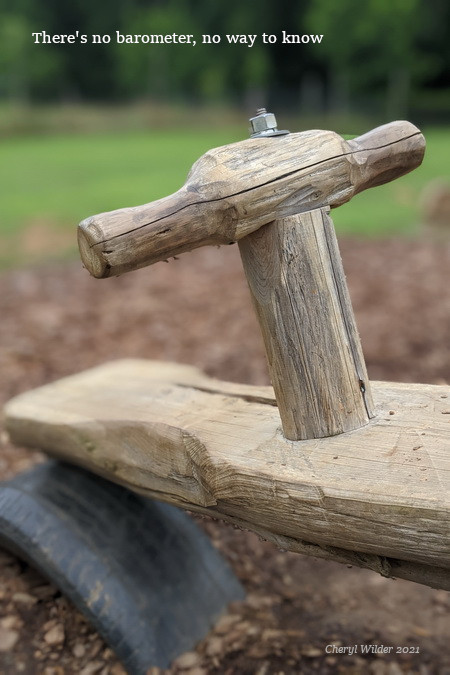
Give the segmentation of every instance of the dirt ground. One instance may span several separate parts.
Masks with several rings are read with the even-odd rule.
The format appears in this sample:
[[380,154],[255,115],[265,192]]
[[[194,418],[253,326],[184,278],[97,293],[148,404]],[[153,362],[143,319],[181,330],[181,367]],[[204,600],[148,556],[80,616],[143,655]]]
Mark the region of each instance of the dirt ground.
[[[17,393],[108,360],[126,357],[144,357],[192,363],[223,379],[259,384],[268,383],[263,349],[240,265],[237,246],[200,250],[170,262],[115,279],[95,281],[76,263],[9,272],[0,277],[0,404]],[[450,594],[407,582],[384,579],[374,573],[280,551],[251,534],[205,518],[198,520],[232,565],[248,592],[246,602],[234,605],[195,651],[181,656],[168,672],[187,675],[329,673],[391,675],[405,673],[450,675]],[[341,249],[371,379],[450,383],[450,244],[411,240],[341,241]],[[0,552],[0,674],[80,675],[125,673],[111,651],[67,600],[34,570],[6,552]],[[8,478],[45,458],[39,453],[12,447],[3,431],[0,438],[0,479]],[[326,654],[326,645],[344,646],[367,644],[418,648],[416,654],[364,655]]]

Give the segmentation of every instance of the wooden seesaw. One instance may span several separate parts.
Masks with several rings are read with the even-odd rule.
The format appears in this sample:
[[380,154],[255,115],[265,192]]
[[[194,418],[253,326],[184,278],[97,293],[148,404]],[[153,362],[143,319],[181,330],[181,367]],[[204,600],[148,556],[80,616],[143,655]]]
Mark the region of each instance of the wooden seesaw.
[[79,224],[79,243],[83,263],[93,276],[103,278],[131,271],[205,245],[237,242],[264,340],[273,389],[213,380],[191,366],[141,360],[126,360],[106,364],[19,396],[6,404],[7,427],[15,444],[37,447],[141,493],[188,509],[224,519],[254,531],[281,548],[371,569],[389,577],[400,577],[450,591],[450,389],[446,386],[369,382],[329,210],[349,201],[356,193],[392,180],[420,166],[425,148],[424,137],[414,125],[404,121],[390,123],[348,142],[332,131],[278,132],[272,115],[263,112],[252,120],[254,134],[250,139],[208,151],[194,164],[184,186],[173,195],[145,205],[95,215]]

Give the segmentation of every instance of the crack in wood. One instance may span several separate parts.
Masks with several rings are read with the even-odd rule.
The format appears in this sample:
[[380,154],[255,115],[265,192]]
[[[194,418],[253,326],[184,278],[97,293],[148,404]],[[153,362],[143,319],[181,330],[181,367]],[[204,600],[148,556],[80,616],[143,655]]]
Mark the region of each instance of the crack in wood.
[[[274,407],[278,407],[277,403],[275,398],[266,397],[252,394],[246,394],[230,391],[232,390],[227,390],[226,395],[235,398],[247,401],[248,402],[265,404]],[[210,386],[195,384],[188,384],[179,382],[173,383],[180,387],[191,389],[207,393],[219,395],[223,397],[225,394],[224,390]]]
[[[154,220],[103,240],[90,244],[90,249],[95,247],[137,231],[173,216],[188,208],[205,204],[218,202],[250,192],[293,176],[302,171],[306,171],[315,167],[343,157],[357,155],[358,153],[374,151],[393,146],[398,143],[404,142],[416,136],[421,135],[419,131],[403,138],[397,139],[389,143],[383,144],[369,148],[364,148],[360,150],[356,150],[346,153],[341,153],[291,171],[259,184],[246,189],[215,198],[196,201],[187,204]],[[156,234],[162,234],[171,230],[168,228]],[[303,212],[300,208],[298,213]]]

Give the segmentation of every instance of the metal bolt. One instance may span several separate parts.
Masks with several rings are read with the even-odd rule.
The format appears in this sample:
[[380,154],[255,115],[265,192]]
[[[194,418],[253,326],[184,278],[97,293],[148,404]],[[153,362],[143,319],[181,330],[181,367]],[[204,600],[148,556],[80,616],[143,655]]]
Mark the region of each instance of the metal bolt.
[[290,132],[286,130],[278,130],[276,118],[273,113],[267,112],[266,108],[258,108],[255,117],[250,118],[250,129],[251,138],[260,137],[285,135]]

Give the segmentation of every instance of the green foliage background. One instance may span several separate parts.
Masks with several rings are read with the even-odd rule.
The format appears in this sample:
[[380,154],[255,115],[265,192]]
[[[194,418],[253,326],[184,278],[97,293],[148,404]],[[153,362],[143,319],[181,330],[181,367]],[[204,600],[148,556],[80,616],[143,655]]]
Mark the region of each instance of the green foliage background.
[[[448,89],[450,82],[450,4],[445,0],[343,0],[337,3],[333,0],[259,0],[258,4],[236,0],[219,3],[206,0],[79,0],[69,3],[52,0],[0,0],[0,98],[25,101],[73,100],[120,101],[147,98],[197,103],[228,102],[240,105],[251,104],[255,98],[278,108],[296,108],[300,105],[315,112],[332,109],[348,111],[354,105],[363,110],[377,110],[380,115],[398,116],[411,110],[431,115],[433,99],[438,99],[442,108],[442,91],[446,92],[444,110],[450,111]],[[282,30],[295,34],[311,33],[325,35],[320,45],[282,45],[279,39],[275,45],[263,45],[259,39],[254,47],[228,45],[224,37],[219,45],[201,45],[202,34],[281,34]],[[193,33],[197,40],[196,48],[185,45],[114,45],[115,30],[125,34]],[[34,45],[30,33],[43,30],[52,33],[112,34],[114,40],[108,45],[83,44],[65,45]]]
[[[387,186],[368,191],[334,213],[339,231],[370,235],[414,231],[420,220],[419,202],[422,188],[430,181],[449,178],[450,130],[450,3],[446,0],[290,0],[249,2],[234,0],[221,3],[204,0],[75,0],[0,0],[0,267],[41,257],[32,246],[41,239],[43,256],[76,251],[75,234],[76,222],[93,213],[148,201],[166,195],[181,185],[193,161],[209,148],[247,137],[247,118],[263,104],[275,111],[282,127],[297,131],[309,128],[330,128],[344,134],[358,133],[396,118],[407,118],[425,129],[428,147],[424,165],[419,170]],[[125,34],[193,33],[198,45],[115,44],[115,30]],[[50,34],[88,34],[88,44],[34,44],[31,33],[44,30]],[[264,45],[259,37],[254,47],[227,44],[226,34],[265,34],[277,34],[278,42]],[[324,34],[320,45],[282,45],[280,38],[283,29],[291,34]],[[114,36],[110,44],[93,45],[89,37],[94,34]],[[219,45],[201,44],[202,34],[223,36]],[[30,249],[26,237],[35,228],[37,233]],[[69,235],[63,247],[58,238],[61,231]]]

